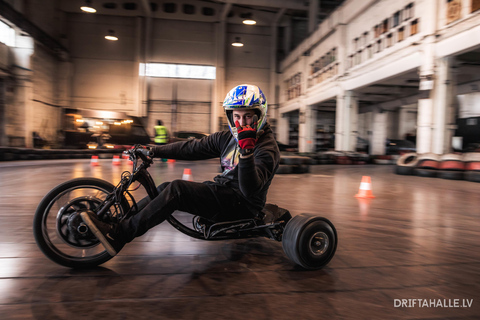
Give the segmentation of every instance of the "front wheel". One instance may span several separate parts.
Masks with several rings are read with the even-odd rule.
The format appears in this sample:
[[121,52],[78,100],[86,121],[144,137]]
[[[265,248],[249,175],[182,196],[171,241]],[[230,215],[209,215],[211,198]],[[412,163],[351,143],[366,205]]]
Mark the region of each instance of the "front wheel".
[[[114,190],[114,186],[106,181],[93,178],[79,178],[62,183],[50,191],[40,202],[34,215],[33,228],[36,243],[44,254],[53,261],[64,266],[74,268],[85,268],[97,266],[112,258],[98,240],[83,222],[80,216],[81,211],[90,210],[96,212],[110,193]],[[128,211],[128,203],[123,196],[120,203],[112,205],[107,211],[107,215],[111,217],[120,217]]]
[[295,263],[306,269],[319,269],[325,266],[333,257],[335,253],[337,245],[337,234],[334,226],[328,219],[321,217],[306,214],[302,214],[292,218],[287,224],[282,239],[282,244],[285,254]]

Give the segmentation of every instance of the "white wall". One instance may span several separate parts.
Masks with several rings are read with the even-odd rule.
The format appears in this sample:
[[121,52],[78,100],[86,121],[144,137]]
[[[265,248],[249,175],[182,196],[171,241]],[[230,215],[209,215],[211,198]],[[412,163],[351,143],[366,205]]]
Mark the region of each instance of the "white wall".
[[[72,71],[72,107],[80,109],[88,109],[125,112],[134,114],[136,110],[136,105],[138,74],[138,65],[135,60],[137,44],[136,35],[136,22],[135,18],[77,14],[69,14],[68,21],[69,44],[70,54],[73,62]],[[103,38],[110,30],[114,30],[119,39],[118,41],[108,41]]]
[[[254,27],[242,25],[229,25],[226,37],[226,59],[225,82],[225,91],[223,97],[232,88],[238,85],[246,83],[259,86],[265,94],[268,102],[269,97],[276,93],[270,91],[270,44],[271,46],[270,28],[266,27]],[[230,45],[237,36],[241,36],[241,40],[244,44],[244,47],[234,47]]]

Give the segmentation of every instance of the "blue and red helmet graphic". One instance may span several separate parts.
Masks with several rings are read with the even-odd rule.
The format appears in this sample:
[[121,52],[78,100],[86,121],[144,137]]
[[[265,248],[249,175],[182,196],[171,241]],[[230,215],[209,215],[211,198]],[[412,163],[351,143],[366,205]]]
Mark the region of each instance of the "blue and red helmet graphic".
[[267,102],[264,94],[258,86],[246,84],[242,84],[230,90],[223,103],[224,110],[226,112],[230,130],[237,140],[237,131],[231,116],[231,111],[238,109],[252,109],[257,111],[258,119],[257,130],[260,131],[266,123],[267,115]]

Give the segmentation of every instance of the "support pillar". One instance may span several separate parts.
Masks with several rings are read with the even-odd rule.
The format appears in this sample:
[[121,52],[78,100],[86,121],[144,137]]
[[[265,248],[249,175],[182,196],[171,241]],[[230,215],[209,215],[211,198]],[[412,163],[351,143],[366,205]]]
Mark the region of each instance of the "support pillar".
[[299,152],[313,152],[315,147],[315,137],[316,119],[315,110],[313,110],[312,106],[308,105],[302,105],[300,109],[299,120]]
[[437,154],[443,154],[451,152],[452,148],[452,139],[454,132],[454,112],[455,82],[452,76],[452,58],[445,58],[437,59],[437,64],[436,77],[434,87],[434,97],[432,151]]
[[285,144],[289,144],[289,119],[286,113],[280,114],[277,120],[278,129],[278,133],[277,140]]
[[385,142],[387,138],[387,126],[388,114],[384,110],[378,109],[373,111],[373,133],[372,135],[370,153],[373,155],[383,155],[386,153]]
[[418,153],[425,153],[432,152],[431,146],[432,136],[432,125],[433,101],[431,98],[418,99],[418,105],[417,128],[417,144],[416,148]]
[[335,150],[342,151],[354,151],[356,146],[358,121],[358,105],[357,100],[352,91],[345,91],[337,96],[335,135]]

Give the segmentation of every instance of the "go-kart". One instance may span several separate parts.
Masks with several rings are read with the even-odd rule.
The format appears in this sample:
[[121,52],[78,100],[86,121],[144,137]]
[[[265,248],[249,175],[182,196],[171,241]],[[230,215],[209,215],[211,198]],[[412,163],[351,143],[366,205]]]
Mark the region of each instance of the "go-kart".
[[[93,210],[100,219],[106,222],[118,222],[129,217],[138,212],[138,207],[129,187],[137,180],[142,185],[151,199],[158,195],[158,191],[148,169],[153,162],[148,151],[138,144],[126,152],[133,164],[133,169],[122,173],[120,182],[115,186],[106,181],[94,178],[76,178],[63,183],[51,190],[40,202],[34,216],[33,229],[36,242],[40,249],[48,258],[61,265],[73,268],[87,268],[97,266],[113,258],[89,229],[80,217],[82,211]],[[191,227],[171,215],[167,220],[174,228],[191,237],[203,240],[219,240],[264,237],[281,242],[285,253],[293,262],[306,269],[319,269],[326,265],[334,256],[337,245],[337,235],[335,227],[328,219],[310,214],[303,214],[292,217],[289,211],[272,204],[267,204],[254,218],[250,219],[216,223],[197,216],[192,218]]]

